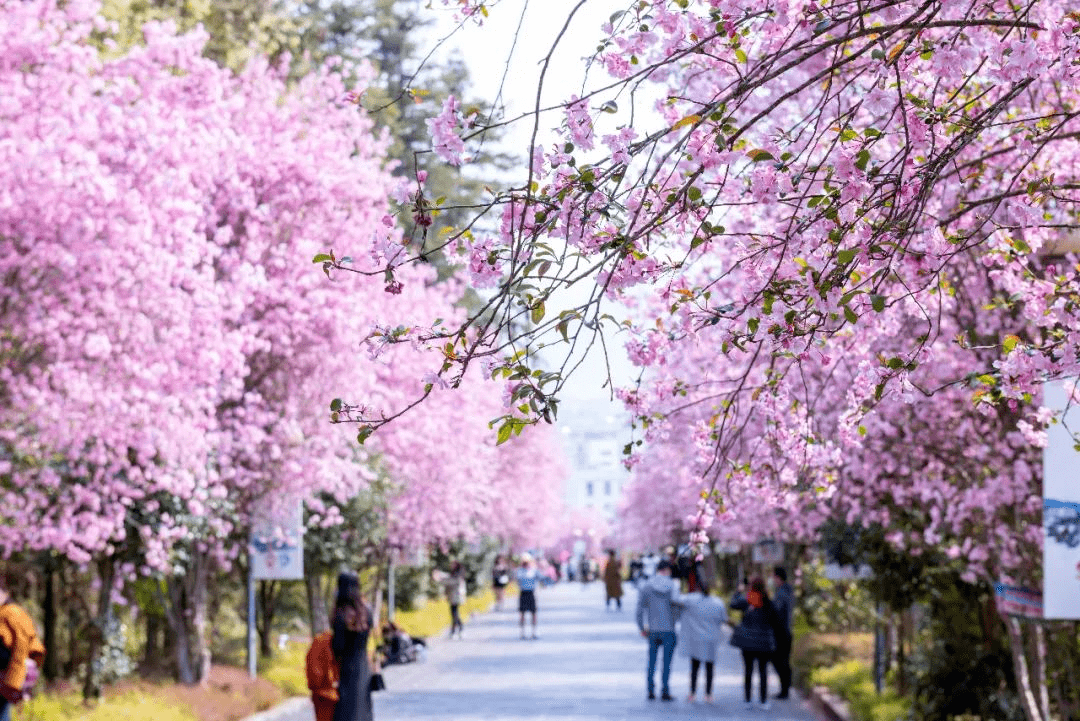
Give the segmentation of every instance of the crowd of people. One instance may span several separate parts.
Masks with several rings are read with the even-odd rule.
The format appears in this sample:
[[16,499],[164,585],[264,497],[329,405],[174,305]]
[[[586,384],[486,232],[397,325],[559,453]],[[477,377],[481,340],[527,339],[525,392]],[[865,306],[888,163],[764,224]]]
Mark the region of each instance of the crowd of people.
[[[733,596],[726,601],[712,594],[709,578],[699,563],[649,554],[632,558],[626,570],[615,550],[609,550],[604,564],[569,564],[583,584],[602,577],[605,591],[605,609],[621,611],[624,581],[630,581],[638,590],[634,617],[639,631],[647,641],[646,686],[647,698],[671,701],[671,668],[676,649],[690,661],[689,702],[697,701],[700,675],[704,701],[712,702],[714,673],[725,637],[741,653],[744,670],[744,701],[748,708],[770,709],[767,668],[772,663],[781,681],[775,699],[788,699],[792,680],[790,661],[794,596],[784,567],[774,567],[771,592],[763,577],[744,578]],[[340,575],[331,631],[314,638],[308,660],[308,676],[318,721],[361,721],[372,718],[371,692],[380,688],[379,659],[365,651],[373,617],[360,596],[359,581],[353,573]],[[491,585],[495,594],[495,610],[504,609],[506,590],[513,582],[517,584],[520,639],[537,639],[538,589],[563,577],[559,565],[521,553],[515,568],[507,557],[498,556],[491,569]],[[450,609],[450,638],[463,638],[464,626],[460,609],[466,598],[466,573],[462,563],[454,562],[448,571],[434,570],[432,580],[441,587]],[[423,639],[414,639],[390,621],[383,624],[383,663],[403,663],[419,659],[425,646]],[[757,703],[752,702],[754,668],[759,677]],[[731,624],[728,610],[741,612],[740,623]],[[313,665],[328,670],[312,672]],[[660,680],[658,696],[656,679],[658,669]]]
[[744,703],[752,708],[753,669],[758,668],[758,708],[769,709],[767,665],[773,664],[780,679],[780,689],[775,698],[782,701],[789,698],[792,676],[790,661],[794,596],[785,568],[778,566],[773,571],[774,599],[770,595],[764,578],[744,579],[726,606],[720,599],[711,595],[708,583],[695,564],[685,576],[688,590],[684,593],[673,575],[674,565],[669,559],[659,559],[654,575],[640,577],[636,621],[641,634],[648,640],[647,691],[649,699],[656,699],[655,680],[658,656],[660,656],[661,700],[673,700],[670,690],[671,663],[677,644],[690,660],[690,702],[696,701],[698,673],[704,665],[704,700],[712,701],[713,666],[717,659],[725,627],[729,624],[727,609],[742,612],[741,621],[731,629],[729,643],[741,651],[744,669]]

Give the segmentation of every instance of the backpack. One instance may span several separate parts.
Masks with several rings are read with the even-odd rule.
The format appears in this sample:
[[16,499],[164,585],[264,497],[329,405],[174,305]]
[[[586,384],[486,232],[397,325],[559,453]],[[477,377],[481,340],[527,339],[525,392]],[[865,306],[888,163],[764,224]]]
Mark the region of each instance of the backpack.
[[337,701],[339,697],[338,692],[338,683],[340,676],[338,664],[333,652],[332,643],[333,631],[326,631],[315,636],[306,655],[306,670],[307,684],[313,698],[318,697],[328,701]]

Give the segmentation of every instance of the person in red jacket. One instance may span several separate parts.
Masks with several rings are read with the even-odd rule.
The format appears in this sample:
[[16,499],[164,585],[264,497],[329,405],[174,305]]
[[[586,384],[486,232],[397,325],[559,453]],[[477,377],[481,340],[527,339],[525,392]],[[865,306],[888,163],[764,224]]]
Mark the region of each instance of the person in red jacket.
[[21,700],[36,678],[37,668],[43,661],[46,650],[37,636],[33,622],[25,610],[13,602],[5,584],[0,587],[0,721],[10,721],[11,706]]

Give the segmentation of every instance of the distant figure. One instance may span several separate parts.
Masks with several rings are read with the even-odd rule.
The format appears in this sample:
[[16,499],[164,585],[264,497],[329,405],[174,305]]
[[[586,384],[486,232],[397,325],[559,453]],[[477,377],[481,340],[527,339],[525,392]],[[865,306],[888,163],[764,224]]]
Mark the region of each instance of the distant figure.
[[790,663],[793,636],[792,627],[792,619],[795,600],[791,585],[787,581],[787,573],[785,567],[777,566],[774,570],[774,580],[776,584],[775,597],[775,606],[781,622],[776,629],[776,651],[773,657],[773,664],[779,676],[781,685],[780,691],[775,698],[783,700],[788,698],[792,679],[792,671]]
[[333,721],[373,721],[373,712],[370,685],[372,672],[367,653],[367,643],[373,617],[362,599],[358,577],[350,572],[339,575],[333,622],[332,650],[339,670],[339,697],[334,707]]
[[776,610],[766,592],[764,581],[760,577],[756,577],[749,583],[749,589],[744,595],[741,591],[735,595],[730,603],[731,609],[744,611],[742,622],[735,628],[731,640],[731,644],[741,649],[744,663],[744,700],[747,708],[752,708],[751,695],[753,669],[755,662],[758,667],[760,684],[759,707],[763,710],[768,710],[770,705],[767,699],[767,665],[776,648],[775,635],[773,625]]
[[673,700],[670,691],[670,676],[671,662],[676,643],[675,622],[677,616],[676,587],[671,575],[671,563],[662,559],[658,564],[656,574],[643,585],[639,593],[636,612],[636,621],[642,635],[648,639],[647,691],[649,700],[655,699],[655,674],[658,649],[663,648],[663,661],[661,677],[662,685],[661,699],[665,701]]
[[642,578],[643,565],[640,554],[635,554],[632,559],[629,565],[629,580],[636,588],[639,582]]
[[532,639],[537,639],[537,610],[536,591],[539,581],[539,574],[535,566],[535,562],[530,554],[526,553],[521,556],[521,565],[518,570],[516,578],[519,588],[520,637],[523,641],[526,637],[525,626],[525,616],[527,612],[531,614]]
[[510,569],[501,555],[496,558],[492,572],[492,586],[494,591],[496,602],[496,610],[502,610],[505,596],[505,589],[510,581]]
[[659,559],[653,551],[650,551],[642,560],[642,577],[647,580],[648,579],[655,575],[658,565]]
[[622,581],[622,565],[616,554],[615,550],[608,550],[608,559],[603,570],[606,594],[605,607],[606,609],[610,608],[611,600],[615,601],[617,609],[621,611],[621,598],[623,594]]
[[592,579],[591,574],[591,566],[590,559],[586,556],[582,556],[580,563],[580,569],[579,573],[581,582],[583,587],[587,586]]
[[680,652],[690,658],[690,692],[688,700],[694,702],[696,695],[698,671],[703,662],[705,669],[705,702],[711,702],[714,664],[717,656],[721,635],[721,630],[728,618],[724,603],[719,599],[709,596],[709,586],[699,579],[697,590],[681,597],[682,611],[680,619]]
[[460,562],[454,562],[449,575],[436,569],[432,573],[434,580],[442,585],[445,591],[449,606],[452,621],[449,636],[452,640],[456,631],[460,640],[463,636],[463,625],[460,615],[460,607],[465,602],[467,591],[464,567]]

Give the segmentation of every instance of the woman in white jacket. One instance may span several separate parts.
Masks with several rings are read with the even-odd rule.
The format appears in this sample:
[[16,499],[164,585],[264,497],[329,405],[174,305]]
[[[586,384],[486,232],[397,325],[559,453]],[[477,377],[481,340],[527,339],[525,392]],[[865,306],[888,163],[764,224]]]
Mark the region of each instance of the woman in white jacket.
[[680,597],[679,602],[682,607],[680,620],[679,647],[682,654],[690,658],[690,694],[688,700],[694,702],[696,694],[698,670],[703,662],[705,667],[705,701],[712,702],[712,691],[713,671],[721,638],[722,627],[728,619],[725,603],[720,599],[709,596],[709,587],[702,582],[698,586],[698,590]]

